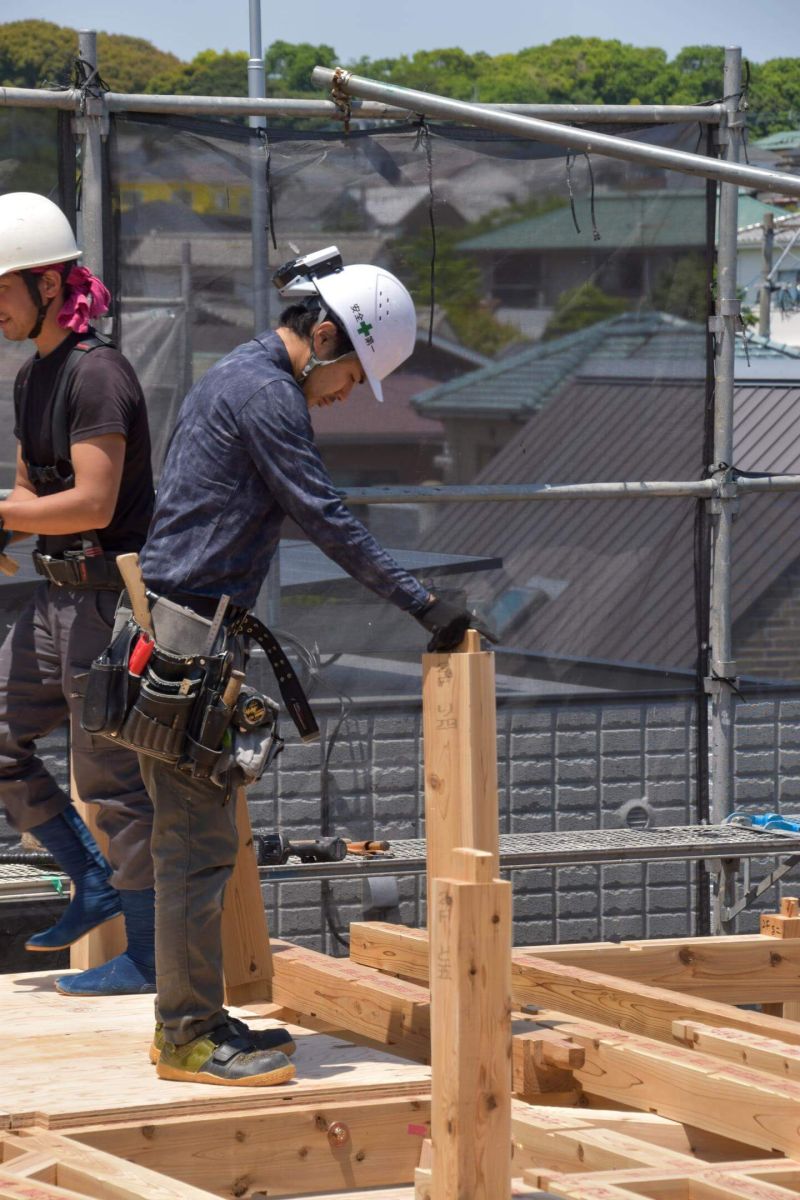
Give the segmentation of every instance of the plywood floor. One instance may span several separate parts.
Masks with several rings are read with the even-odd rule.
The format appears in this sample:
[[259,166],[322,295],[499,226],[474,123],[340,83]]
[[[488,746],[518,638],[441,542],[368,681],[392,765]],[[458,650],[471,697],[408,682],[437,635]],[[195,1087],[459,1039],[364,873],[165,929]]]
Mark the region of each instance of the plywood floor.
[[[297,1045],[297,1079],[279,1088],[230,1088],[159,1080],[147,1056],[153,1029],[153,997],[79,998],[62,996],[54,990],[54,980],[61,972],[0,974],[0,1009],[11,1046],[5,1051],[0,1089],[0,1128],[17,1129],[32,1125],[53,1129],[168,1113],[172,1116],[219,1112],[246,1104],[249,1110],[294,1102],[315,1101],[347,1091],[366,1096],[411,1094],[429,1085],[430,1069],[375,1050],[353,1045],[341,1039],[291,1026]],[[253,1017],[253,1027],[266,1028],[271,1022]],[[230,1010],[246,1019],[247,1009]]]

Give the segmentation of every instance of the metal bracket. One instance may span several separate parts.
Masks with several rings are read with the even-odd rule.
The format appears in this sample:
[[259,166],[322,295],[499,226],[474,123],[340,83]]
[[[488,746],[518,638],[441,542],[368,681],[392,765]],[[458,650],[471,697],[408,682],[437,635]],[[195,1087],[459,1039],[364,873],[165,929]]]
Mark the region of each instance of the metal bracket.
[[713,673],[703,678],[704,693],[710,695],[718,695],[724,686],[733,691],[738,685],[738,677],[736,673],[736,662],[712,664]]
[[772,888],[796,866],[800,863],[800,855],[793,855],[771,871],[756,885],[746,887],[742,896],[731,905],[721,905],[719,911],[722,922],[726,924],[731,922],[742,912],[746,910],[761,897],[764,893]]
[[[85,137],[93,125],[98,125],[101,137],[106,138],[110,132],[110,119],[108,109],[103,101],[91,98],[87,99],[85,115],[74,117],[72,121],[72,133],[79,137]],[[96,106],[98,111],[91,111]]]

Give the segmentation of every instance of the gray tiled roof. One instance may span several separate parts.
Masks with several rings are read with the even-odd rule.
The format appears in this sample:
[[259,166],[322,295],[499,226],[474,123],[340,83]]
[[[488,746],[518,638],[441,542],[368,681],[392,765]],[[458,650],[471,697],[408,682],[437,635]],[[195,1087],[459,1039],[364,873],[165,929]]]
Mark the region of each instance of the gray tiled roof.
[[[425,547],[475,555],[494,554],[503,557],[504,570],[473,578],[471,595],[488,609],[512,588],[538,589],[538,600],[502,638],[507,644],[538,653],[691,668],[696,654],[693,558],[694,500],[643,500],[451,505],[430,536]],[[702,382],[667,382],[646,388],[635,382],[575,379],[548,406],[530,419],[478,477],[475,483],[562,483],[579,481],[699,478],[703,470],[702,439],[704,392]],[[800,554],[800,498],[796,494],[745,498],[735,528],[734,619],[741,618]],[[734,461],[741,469],[800,473],[800,383],[762,384],[737,387]]]
[[[553,340],[543,342],[418,395],[414,402],[421,414],[442,417],[451,413],[509,415],[538,411],[568,379],[591,363],[614,362],[647,355],[659,362],[670,360],[685,364],[703,359],[703,332],[698,326],[667,314],[648,312],[643,314],[626,313]],[[686,338],[691,338],[694,344],[689,349]]]

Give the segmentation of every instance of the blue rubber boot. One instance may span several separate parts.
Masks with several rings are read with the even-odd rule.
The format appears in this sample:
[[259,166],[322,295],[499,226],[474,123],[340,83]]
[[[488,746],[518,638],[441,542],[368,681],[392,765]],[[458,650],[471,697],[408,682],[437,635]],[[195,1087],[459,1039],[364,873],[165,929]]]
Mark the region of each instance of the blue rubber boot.
[[122,903],[127,939],[126,951],[105,963],[77,974],[64,976],[56,981],[56,988],[61,994],[79,996],[101,996],[156,993],[154,931],[155,905],[153,888],[134,891],[122,889],[119,893]]
[[101,853],[91,833],[71,804],[59,814],[34,828],[33,833],[50,853],[59,867],[74,883],[74,894],[64,914],[53,927],[29,937],[25,948],[32,951],[51,951],[66,948],[93,929],[114,917],[122,910],[119,894],[108,882],[110,868]]

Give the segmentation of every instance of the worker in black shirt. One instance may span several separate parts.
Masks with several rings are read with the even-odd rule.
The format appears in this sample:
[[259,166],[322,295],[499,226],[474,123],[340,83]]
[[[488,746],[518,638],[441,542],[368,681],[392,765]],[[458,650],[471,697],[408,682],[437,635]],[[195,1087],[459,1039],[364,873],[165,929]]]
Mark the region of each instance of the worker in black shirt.
[[153,874],[150,847],[153,813],[133,752],[91,738],[74,718],[71,724],[71,766],[78,796],[98,805],[98,825],[108,838],[108,863],[71,802],[36,753],[36,741],[78,710],[81,677],[108,641],[120,588],[115,554],[141,548],[152,515],[153,493],[147,413],[140,387],[128,360],[91,330],[89,320],[106,312],[109,296],[103,284],[75,261],[81,256],[68,221],[56,204],[36,193],[11,193],[0,197],[0,329],[8,341],[34,340],[36,352],[22,367],[15,382],[16,479],[9,498],[0,502],[0,551],[15,539],[38,534],[34,563],[44,578],[0,648],[0,801],[13,828],[34,833],[75,885],[72,900],[58,923],[28,940],[28,950],[60,950],[122,911],[127,933],[127,950],[104,965],[57,980],[58,989],[67,994],[106,995],[155,991]]

